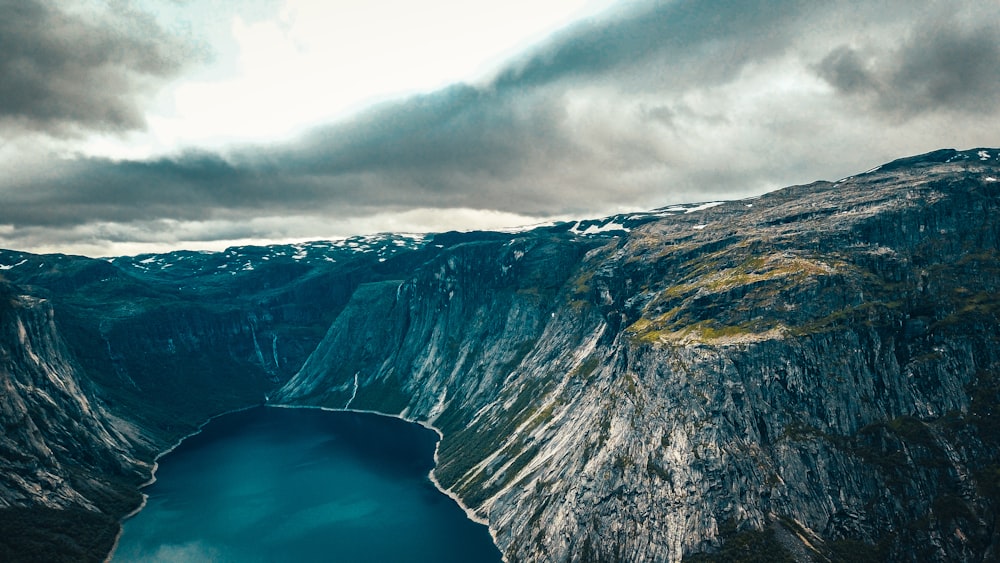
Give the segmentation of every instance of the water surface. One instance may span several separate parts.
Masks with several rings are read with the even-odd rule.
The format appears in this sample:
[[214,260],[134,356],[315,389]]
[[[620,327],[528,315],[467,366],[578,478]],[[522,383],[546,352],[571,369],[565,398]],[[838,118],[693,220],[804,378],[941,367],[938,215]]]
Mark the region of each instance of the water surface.
[[501,558],[485,527],[468,520],[464,512],[428,480],[437,436],[432,430],[392,418],[369,414],[260,407],[215,419],[160,460],[155,483],[143,490],[148,496],[147,506],[126,523],[113,561],[202,561],[227,562],[316,561],[498,562]]

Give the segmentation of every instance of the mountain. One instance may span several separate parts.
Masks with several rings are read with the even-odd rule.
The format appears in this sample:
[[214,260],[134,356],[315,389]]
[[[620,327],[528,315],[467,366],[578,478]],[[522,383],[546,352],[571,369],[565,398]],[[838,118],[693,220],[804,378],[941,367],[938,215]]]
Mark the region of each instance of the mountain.
[[[44,538],[61,538],[53,551],[78,560],[107,544],[85,545],[84,538],[113,537],[116,519],[138,505],[136,486],[148,476],[156,454],[218,412],[262,402],[372,410],[432,424],[442,432],[435,477],[488,523],[508,561],[739,560],[979,561],[997,558],[1000,492],[1000,150],[943,151],[898,160],[841,181],[795,186],[743,201],[711,202],[509,232],[367,237],[344,241],[98,260],[0,251],[0,354],[5,389],[0,418],[5,430],[0,465],[0,557],[13,560]],[[68,534],[81,513],[99,534]]]

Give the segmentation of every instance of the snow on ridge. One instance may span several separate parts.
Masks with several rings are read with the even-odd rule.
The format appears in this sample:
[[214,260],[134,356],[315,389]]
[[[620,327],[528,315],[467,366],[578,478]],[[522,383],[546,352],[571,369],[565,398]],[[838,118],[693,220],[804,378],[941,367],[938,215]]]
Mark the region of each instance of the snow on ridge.
[[624,224],[612,221],[603,225],[597,224],[593,224],[582,230],[580,230],[579,222],[573,229],[573,232],[582,235],[590,235],[613,231],[622,231],[629,232],[629,230]]
[[722,201],[717,201],[715,202],[711,202],[705,203],[695,207],[685,210],[685,214],[703,210],[718,206],[726,203]]
[[9,270],[15,267],[21,266],[27,262],[27,259],[22,259],[21,261],[15,264],[9,265],[0,265],[0,270]]
[[[553,221],[548,221],[534,224],[509,227],[501,227],[491,230],[494,232],[509,234],[516,234],[529,232],[541,228],[553,227],[559,225],[561,222]],[[471,230],[461,232],[473,232]]]
[[985,150],[981,150],[977,152],[977,156],[979,156],[980,160],[983,161],[989,160],[991,157],[989,153]]
[[654,216],[667,216],[667,214],[691,213],[711,208],[726,203],[725,201],[715,201],[696,204],[680,204],[671,206],[666,208],[655,209]]

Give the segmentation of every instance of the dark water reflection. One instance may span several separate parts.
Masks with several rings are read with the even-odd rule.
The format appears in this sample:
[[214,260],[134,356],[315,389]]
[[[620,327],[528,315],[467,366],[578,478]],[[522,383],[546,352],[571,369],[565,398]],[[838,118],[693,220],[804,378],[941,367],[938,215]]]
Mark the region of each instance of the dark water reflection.
[[160,460],[156,483],[146,489],[148,505],[127,523],[113,561],[237,561],[241,562],[288,561],[415,561],[440,562],[501,561],[485,527],[470,521],[453,501],[435,489],[426,476],[433,465],[433,451],[437,436],[433,431],[397,419],[367,414],[263,407],[219,417]]

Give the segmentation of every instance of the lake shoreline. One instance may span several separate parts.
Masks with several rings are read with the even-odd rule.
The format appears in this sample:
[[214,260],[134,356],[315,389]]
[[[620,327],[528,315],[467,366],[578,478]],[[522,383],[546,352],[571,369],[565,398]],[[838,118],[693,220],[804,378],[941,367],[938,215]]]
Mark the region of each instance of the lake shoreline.
[[[263,407],[286,409],[307,409],[331,412],[366,414],[396,419],[405,422],[415,424],[432,431],[437,435],[433,455],[433,466],[426,476],[436,490],[451,499],[463,512],[469,521],[486,527],[493,545],[497,550],[503,563],[507,563],[507,559],[499,547],[496,534],[486,519],[481,517],[468,507],[456,493],[443,487],[434,473],[439,463],[439,448],[444,435],[437,427],[425,421],[416,420],[399,415],[369,410],[345,408],[336,408],[306,405],[283,404],[264,402],[234,409],[212,416],[199,425],[196,429],[180,438],[170,446],[157,454],[152,463],[149,479],[137,487],[140,491],[156,483],[160,460],[177,449],[188,439],[201,434],[208,425],[219,418]],[[142,492],[142,500],[137,507],[119,520],[120,527],[112,547],[103,563],[112,563],[124,532],[124,524],[143,510],[147,505],[148,495]]]
[[103,563],[111,563],[115,553],[120,543],[121,537],[124,532],[124,525],[126,521],[140,513],[147,505],[148,496],[142,490],[156,483],[156,473],[159,467],[159,460],[168,454],[174,451],[186,440],[203,432],[204,428],[213,421],[221,417],[247,411],[259,407],[268,406],[266,402],[230,410],[210,417],[203,422],[193,431],[183,436],[168,448],[158,453],[153,459],[149,478],[137,487],[143,497],[138,507],[119,519],[119,528],[112,547]]

